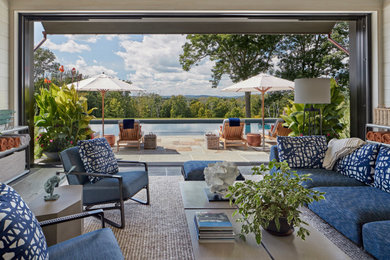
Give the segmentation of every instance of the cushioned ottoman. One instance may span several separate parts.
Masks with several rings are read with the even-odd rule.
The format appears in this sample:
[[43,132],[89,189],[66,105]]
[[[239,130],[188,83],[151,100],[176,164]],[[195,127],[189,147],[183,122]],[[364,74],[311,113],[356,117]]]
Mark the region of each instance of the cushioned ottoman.
[[[210,163],[223,162],[221,161],[185,161],[182,168],[182,173],[185,180],[188,181],[203,181],[205,180],[203,171]],[[237,180],[244,180],[244,178],[240,173],[238,177],[237,176]]]
[[309,208],[323,219],[358,245],[362,245],[362,226],[367,223],[377,221],[390,220],[390,193],[385,192],[373,187],[365,186],[357,186],[353,187],[319,187],[314,189],[325,193],[325,200],[309,204]]
[[390,231],[390,221],[379,221],[377,222],[373,222],[367,223],[363,225],[363,241],[364,249],[371,254],[376,258],[380,260],[389,259],[390,257],[390,235],[389,237]]

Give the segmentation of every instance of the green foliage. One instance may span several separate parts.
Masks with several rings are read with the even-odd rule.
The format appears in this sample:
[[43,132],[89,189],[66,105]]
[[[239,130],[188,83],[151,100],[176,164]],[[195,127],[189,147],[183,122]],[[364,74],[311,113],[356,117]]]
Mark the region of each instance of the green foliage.
[[[328,140],[335,138],[343,138],[348,137],[349,133],[347,128],[348,122],[345,121],[345,114],[349,109],[345,101],[345,93],[343,93],[342,88],[338,85],[334,79],[331,79],[331,104],[316,104],[312,106],[317,109],[321,109],[322,117],[322,124],[323,134],[326,135]],[[303,111],[306,105],[302,104],[297,104],[290,100],[290,106],[285,108],[285,115],[280,116],[286,121],[285,125],[293,131],[289,134],[292,136],[299,136],[307,132],[307,128],[303,129]],[[316,127],[317,132],[314,134],[319,134],[320,116],[317,114],[314,122]]]
[[[299,208],[314,201],[318,201],[324,198],[324,193],[316,191],[302,186],[302,182],[310,180],[310,174],[299,175],[294,171],[291,170],[286,162],[278,162],[274,161],[270,162],[268,167],[263,164],[259,167],[253,167],[253,175],[263,175],[263,179],[259,181],[247,180],[243,182],[237,182],[232,186],[229,187],[229,194],[226,196],[230,198],[230,203],[239,206],[233,215],[239,214],[237,221],[242,222],[241,233],[241,237],[245,239],[245,235],[252,233],[255,235],[256,241],[260,245],[262,237],[261,227],[268,227],[269,223],[274,220],[277,228],[280,229],[280,225],[279,218],[286,218],[288,223],[298,228],[297,235],[304,240],[309,231],[301,225],[306,223],[300,217],[300,212]],[[267,172],[274,167],[281,169],[272,175]]]
[[47,88],[41,88],[39,93],[35,94],[35,100],[39,111],[34,120],[35,124],[40,130],[37,135],[36,139],[41,149],[38,155],[40,157],[43,151],[52,152],[58,152],[75,145],[80,140],[89,139],[94,132],[89,127],[90,120],[94,118],[91,114],[94,109],[87,110],[87,99],[79,94],[73,86],[70,88],[65,85],[61,87],[52,84]]
[[57,72],[60,65],[57,61],[56,63],[56,57],[54,53],[48,49],[42,48],[38,48],[34,53],[33,65],[34,71],[34,82],[36,82],[45,78],[45,74],[49,74]]

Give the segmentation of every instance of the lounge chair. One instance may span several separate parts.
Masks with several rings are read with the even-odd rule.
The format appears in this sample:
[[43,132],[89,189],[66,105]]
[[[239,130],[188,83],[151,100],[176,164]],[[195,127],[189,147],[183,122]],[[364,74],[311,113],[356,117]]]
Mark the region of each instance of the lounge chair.
[[287,136],[293,131],[288,128],[283,126],[284,121],[285,120],[278,118],[274,124],[272,131],[270,131],[268,135],[265,136],[267,142],[276,142],[277,135],[278,136]]
[[[225,150],[227,146],[244,146],[246,150],[247,148],[247,141],[244,137],[244,132],[245,124],[244,120],[242,120],[238,121],[237,119],[225,119],[222,126],[221,126],[219,134],[220,134],[220,140],[223,144]],[[235,126],[233,124],[238,122],[240,123]],[[236,122],[231,122],[234,121]]]
[[[122,121],[119,122],[119,128],[120,132],[119,135],[119,139],[117,142],[117,152],[119,152],[119,149],[121,144],[125,144],[126,147],[137,147],[139,151],[140,149],[140,144],[143,136],[140,123],[138,120],[134,120],[132,127],[133,128],[128,128],[124,127],[124,122]],[[125,127],[126,126],[126,122],[124,119],[125,123]]]

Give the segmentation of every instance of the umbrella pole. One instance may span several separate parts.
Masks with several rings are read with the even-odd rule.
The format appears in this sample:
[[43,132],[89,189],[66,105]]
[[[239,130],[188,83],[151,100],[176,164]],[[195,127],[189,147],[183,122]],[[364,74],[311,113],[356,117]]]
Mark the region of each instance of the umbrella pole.
[[102,98],[102,137],[104,137],[104,101],[106,90],[102,90],[101,92]]
[[264,89],[261,90],[262,96],[262,138],[263,146],[263,150],[265,150],[265,124],[264,126],[265,120],[264,105],[265,97],[265,93]]

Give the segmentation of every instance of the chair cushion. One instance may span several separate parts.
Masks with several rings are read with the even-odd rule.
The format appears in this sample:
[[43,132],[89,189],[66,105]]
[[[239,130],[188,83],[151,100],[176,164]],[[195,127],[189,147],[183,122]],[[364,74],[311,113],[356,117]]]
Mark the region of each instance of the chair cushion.
[[390,253],[390,221],[380,221],[374,222],[364,224],[362,232],[363,234],[363,243],[364,249],[376,258],[382,260],[389,259]]
[[323,219],[358,245],[362,245],[362,225],[369,222],[386,220],[390,220],[390,194],[373,187],[365,186],[356,186],[354,187],[319,187],[314,189],[325,193],[325,200],[309,204],[309,208]]
[[377,159],[375,168],[374,181],[374,186],[382,190],[390,193],[390,148],[383,146],[380,149]]
[[[119,194],[119,180],[112,178],[103,178],[92,184],[88,183],[83,186],[83,201],[84,205],[106,202],[113,201],[118,201],[120,197]],[[140,191],[144,187],[148,184],[148,175],[146,171],[122,171],[116,174],[122,176],[123,180],[123,195],[124,199],[130,198]]]
[[48,253],[46,240],[38,221],[27,205],[14,189],[0,182],[0,259],[48,259]]
[[[112,149],[105,138],[95,138],[97,139],[85,140],[80,140],[78,143],[80,155],[82,161],[85,169],[87,173],[93,173],[116,174],[118,171],[118,164]],[[87,176],[92,184],[97,181],[101,178],[97,177]]]
[[342,174],[356,179],[367,184],[371,184],[374,180],[375,165],[380,146],[381,145],[375,144],[366,144],[361,147],[350,154],[340,159],[336,164],[336,171]]
[[124,259],[116,239],[112,231],[108,228],[104,228],[90,232],[52,246],[48,248],[50,257],[50,259],[62,260],[69,259],[97,260],[116,259]]
[[[73,170],[76,172],[86,172],[82,161],[80,155],[78,146],[76,146],[67,149],[61,152],[60,153],[60,157],[65,171],[67,171],[68,172],[73,166],[77,167]],[[88,182],[90,182],[89,181],[88,177],[83,175],[78,175],[70,174],[66,176],[70,185],[82,185]]]
[[[200,161],[190,160],[192,161],[188,161],[184,162],[182,170],[183,178],[184,176],[185,181],[204,181],[205,179],[204,174],[204,170],[209,164],[219,162],[223,162],[221,161]],[[239,176],[237,176],[236,180],[245,180],[245,179],[240,172]]]
[[291,168],[321,168],[323,163],[324,156],[327,149],[327,141],[325,136],[305,136],[295,137],[277,136],[277,144],[280,161],[286,161]]
[[297,172],[298,175],[307,174],[311,174],[310,177],[312,180],[302,183],[303,186],[309,188],[315,187],[334,186],[361,186],[365,185],[365,184],[353,178],[345,176],[337,172],[324,169],[291,169]]

